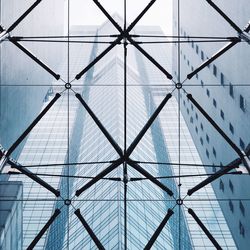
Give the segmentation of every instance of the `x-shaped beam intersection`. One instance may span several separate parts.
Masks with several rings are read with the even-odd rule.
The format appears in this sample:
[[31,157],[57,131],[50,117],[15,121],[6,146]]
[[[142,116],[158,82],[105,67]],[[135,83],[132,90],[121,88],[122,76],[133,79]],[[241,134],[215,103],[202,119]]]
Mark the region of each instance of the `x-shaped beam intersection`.
[[[130,157],[134,150],[154,121],[172,95],[168,93],[166,96],[137,136],[125,152],[120,147],[95,115],[94,113],[83,99],[80,94],[75,94],[76,97],[84,107],[88,113],[119,155],[118,159],[81,188],[76,191],[75,195],[78,196],[119,166],[124,163],[129,165],[170,195],[173,196],[173,192],[143,168],[135,161],[133,161]],[[172,75],[166,70],[133,39],[139,36],[130,34],[131,31],[156,0],[152,0],[131,24],[127,28],[123,30],[119,25],[109,14],[97,0],[93,0],[98,7],[114,26],[120,34],[111,36],[116,38],[109,46],[86,67],[76,75],[75,79],[78,80],[93,66],[118,44],[121,44],[123,39],[125,43],[129,42],[157,67],[161,72],[165,74],[168,79],[172,79]],[[240,157],[196,186],[188,191],[189,196],[203,187],[208,184],[237,167],[242,163],[249,168],[249,159],[250,149],[244,154],[221,129],[206,112],[195,100],[190,94],[186,94],[188,98],[221,135]],[[10,158],[11,154],[25,138],[32,129],[48,111],[60,97],[60,94],[56,94],[49,104],[45,108],[32,123],[8,150],[1,157],[0,165],[1,169],[7,163],[21,172],[51,192],[58,198],[60,195],[60,191],[55,189],[26,168],[14,162]],[[249,33],[250,29],[250,23],[242,30],[221,10],[210,0],[206,0],[238,33],[238,37],[232,37],[230,42],[224,47],[187,76],[187,79],[190,79],[200,71],[223,54],[242,40],[250,43]],[[0,43],[7,39],[21,50],[56,79],[60,80],[60,75],[57,74],[19,43],[20,37],[11,37],[10,32],[14,30],[18,25],[42,0],[38,0],[6,30],[0,25]],[[95,243],[98,249],[105,249],[81,214],[79,208],[74,212]],[[56,209],[54,213],[27,249],[33,249],[37,243],[60,213],[60,209]],[[170,209],[144,249],[150,249],[169,219],[174,213],[172,209]],[[222,249],[192,209],[187,210],[201,228],[217,249]]]

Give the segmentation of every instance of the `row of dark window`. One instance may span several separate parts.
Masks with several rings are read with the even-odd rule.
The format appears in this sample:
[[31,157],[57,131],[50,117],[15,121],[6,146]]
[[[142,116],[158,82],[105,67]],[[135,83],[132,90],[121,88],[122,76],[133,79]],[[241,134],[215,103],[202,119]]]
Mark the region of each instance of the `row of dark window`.
[[[241,234],[244,238],[245,236],[245,229],[242,223],[241,222],[240,220],[239,222],[239,230],[240,236]],[[246,212],[245,209],[244,205],[243,205],[242,201],[239,201],[239,208],[241,212],[241,214],[245,217]],[[231,199],[228,203],[230,211],[233,213],[234,213],[234,205]],[[220,180],[219,188],[224,192],[225,187],[223,182],[224,181]],[[230,185],[230,179],[229,182],[229,186],[232,191],[232,182]]]
[[[242,150],[245,150],[245,144],[241,137],[240,139],[239,137],[239,144]],[[234,134],[235,131],[233,126],[230,122],[229,125],[229,129],[232,134]],[[220,114],[220,115],[223,120],[225,119],[225,115],[223,111],[221,109]],[[212,151],[215,158],[217,157],[217,153],[214,147],[213,147]],[[192,124],[194,123],[194,119],[192,115],[190,117],[190,123]],[[206,140],[208,144],[210,140],[210,139],[208,135],[206,133]],[[200,142],[202,146],[204,143],[203,139],[204,138],[200,137]],[[202,131],[204,131],[204,127],[202,123],[200,123],[200,127]],[[189,108],[186,108],[186,111],[189,116],[190,113]],[[206,150],[206,154],[207,158],[209,158],[209,154],[208,150]],[[198,135],[198,131],[199,131],[197,126],[195,126],[195,130]],[[198,115],[196,112],[195,115],[196,120],[198,120]],[[187,101],[183,100],[183,105],[186,106],[186,102]],[[217,105],[216,100],[213,101],[214,105]],[[193,106],[191,103],[191,109],[193,112]]]
[[[188,41],[192,42],[190,43],[192,48],[195,49],[196,54],[200,57],[202,61],[204,61],[209,58],[205,55],[205,54],[202,49],[201,50],[197,44],[195,45],[193,41],[190,41],[190,40],[185,31],[181,33],[184,33],[184,36],[187,37]],[[221,71],[219,75],[217,67],[214,63],[212,66],[212,71],[213,75],[217,78],[219,78],[220,82],[221,85],[224,86],[226,81],[225,78],[225,76]],[[246,110],[246,101],[244,97],[240,94],[239,97],[239,106],[241,110],[245,112]],[[235,98],[234,89],[233,85],[230,82],[229,85],[229,94],[233,99]],[[195,70],[194,69],[192,65],[191,67],[191,71]],[[186,56],[184,55],[183,54],[184,60],[186,60]],[[189,59],[188,61],[187,59],[187,64],[190,65]],[[202,80],[201,83],[202,87],[204,84],[204,83]],[[208,68],[211,68],[211,65],[208,65]],[[196,78],[198,79],[198,74],[196,74]],[[181,53],[182,55],[182,50]]]
[[[241,212],[242,215],[245,216],[245,208],[242,202],[243,201],[239,201],[239,208]],[[225,185],[224,182],[220,179],[219,187],[221,191],[222,189],[223,193],[225,189]],[[232,193],[234,192],[234,187],[232,182],[231,181],[230,179],[229,181],[229,185],[228,185]],[[234,206],[231,200],[229,201],[229,205],[231,212],[234,212]]]
[[[239,137],[239,142],[241,149],[245,150],[245,145],[244,141],[240,138]],[[233,134],[234,136],[235,130],[232,124],[230,122],[229,125],[229,129],[232,135]],[[224,110],[220,110],[220,115],[223,120],[225,120],[225,115],[223,111]],[[213,100],[213,105],[216,109],[217,107],[217,102],[214,98]],[[209,89],[206,89],[206,93],[208,97],[210,97],[210,93]],[[243,102],[244,104],[244,100],[243,96],[240,95],[240,102]],[[216,151],[213,147],[213,154],[216,158]],[[206,154],[209,159],[209,154],[208,150],[206,150]],[[190,120],[190,122],[193,123],[193,118],[191,115]],[[196,125],[195,130],[198,135],[198,129]],[[203,146],[203,140],[204,139],[200,138],[201,143]],[[186,103],[184,99],[183,102],[183,103],[185,107]],[[204,83],[201,79],[201,85],[204,85]],[[198,116],[196,112],[196,118],[198,121]],[[193,111],[193,106],[191,103],[191,108]],[[187,107],[187,112],[189,115],[189,110]],[[201,128],[203,131],[203,126],[201,123]],[[224,79],[224,75],[223,74],[221,78]],[[185,59],[185,54],[184,57]]]

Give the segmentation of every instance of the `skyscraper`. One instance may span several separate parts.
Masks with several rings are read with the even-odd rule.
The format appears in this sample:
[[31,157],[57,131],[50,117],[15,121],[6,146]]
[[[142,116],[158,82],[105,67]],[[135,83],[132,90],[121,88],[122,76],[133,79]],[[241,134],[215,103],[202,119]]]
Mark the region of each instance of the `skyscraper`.
[[[250,134],[248,129],[250,124],[249,101],[249,77],[250,67],[248,62],[250,54],[249,43],[249,19],[250,7],[247,1],[199,1],[180,1],[179,15],[180,19],[179,34],[183,42],[180,46],[180,62],[181,66],[180,75],[180,81],[185,81],[183,85],[186,91],[192,94],[202,108],[223,131],[229,139],[227,141],[211,124],[207,119],[187,97],[184,92],[181,97],[181,110],[200,155],[203,164],[214,165],[206,168],[207,173],[213,174],[239,157],[239,151],[243,152],[240,158],[249,153]],[[239,170],[243,171],[243,175],[225,175],[212,183],[217,197],[238,248],[243,249],[248,249],[249,243],[249,229],[250,221],[247,215],[250,211],[249,192],[249,169],[246,164]],[[178,2],[174,0],[174,35],[178,34]],[[178,66],[176,60],[172,67],[178,76]],[[238,153],[228,144],[229,140],[238,148]],[[200,71],[202,65],[206,66]],[[189,17],[192,12],[192,18]],[[175,47],[177,52],[177,44]]]
[[[187,190],[201,181],[202,177],[191,176],[192,181],[183,179],[177,176],[198,173],[205,174],[198,155],[182,117],[178,111],[177,101],[169,95],[174,89],[172,82],[166,81],[166,77],[138,51],[128,44],[126,72],[127,89],[124,89],[124,64],[123,43],[113,49],[87,72],[81,80],[73,82],[71,86],[53,83],[53,89],[44,104],[43,111],[55,97],[56,101],[31,132],[17,162],[42,179],[33,180],[19,172],[18,176],[12,176],[10,180],[22,180],[24,185],[24,247],[34,246],[38,249],[96,249],[96,245],[100,249],[125,249],[143,249],[148,243],[165,216],[169,216],[169,221],[163,228],[152,248],[157,249],[173,249],[212,248],[213,244],[207,237],[191,215],[193,209],[223,249],[235,249],[235,245],[212,189],[209,184],[191,199],[183,201]],[[98,57],[110,42],[110,38],[104,34],[117,34],[113,26],[107,21],[101,26],[71,27],[71,35],[80,36],[95,36],[95,44],[85,43],[70,45],[70,80],[86,66]],[[127,166],[127,179],[123,179],[126,162],[119,162],[119,149],[125,145],[129,150],[142,130],[150,119],[159,105],[167,96],[171,99],[131,153],[131,165]],[[142,45],[153,57],[167,69],[171,69],[171,60],[167,60],[171,47]],[[151,35],[163,35],[159,27],[143,27],[137,26],[132,34]],[[180,155],[177,143],[178,126],[181,131],[182,167],[178,162]],[[109,169],[115,162],[118,166],[94,183],[95,177],[100,175],[105,169]],[[117,15],[113,15],[114,20],[121,25],[124,21]],[[123,112],[127,112],[126,127]],[[66,63],[60,69],[67,69]],[[190,170],[188,165],[195,163]],[[148,177],[153,176],[154,183]],[[125,127],[128,129],[124,138]],[[127,98],[123,98],[126,90]],[[170,197],[172,191],[175,198]],[[49,226],[43,231],[45,225]]]

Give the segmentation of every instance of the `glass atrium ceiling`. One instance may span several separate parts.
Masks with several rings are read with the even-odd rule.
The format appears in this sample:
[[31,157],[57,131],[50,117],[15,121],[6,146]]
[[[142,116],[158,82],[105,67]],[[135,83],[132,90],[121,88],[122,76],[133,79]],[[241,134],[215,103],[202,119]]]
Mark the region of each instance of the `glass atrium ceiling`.
[[42,0],[17,1],[0,1],[0,50],[1,54],[0,67],[0,150],[0,212],[7,211],[5,221],[1,222],[0,239],[0,249],[193,249],[247,249],[250,237],[250,196],[249,191],[250,119],[249,105],[250,7],[246,0],[236,5],[233,0],[211,1],[190,0],[188,4],[184,1],[143,0],[103,1],[92,0],[80,1]]

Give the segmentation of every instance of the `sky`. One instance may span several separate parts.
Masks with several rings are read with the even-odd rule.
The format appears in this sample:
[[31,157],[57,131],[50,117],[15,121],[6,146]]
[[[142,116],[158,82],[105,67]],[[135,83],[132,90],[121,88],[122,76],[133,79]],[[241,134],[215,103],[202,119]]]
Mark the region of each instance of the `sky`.
[[[71,0],[70,3],[70,25],[98,25],[103,23],[107,19],[104,15],[95,4],[92,0]],[[147,13],[143,17],[137,25],[158,25],[161,27],[165,34],[171,34],[172,26],[172,0],[156,0],[156,1]],[[151,0],[127,0],[127,18],[128,22],[133,21],[138,15],[146,6]],[[123,17],[124,9],[124,0],[98,0],[102,5],[111,15],[116,12]]]

